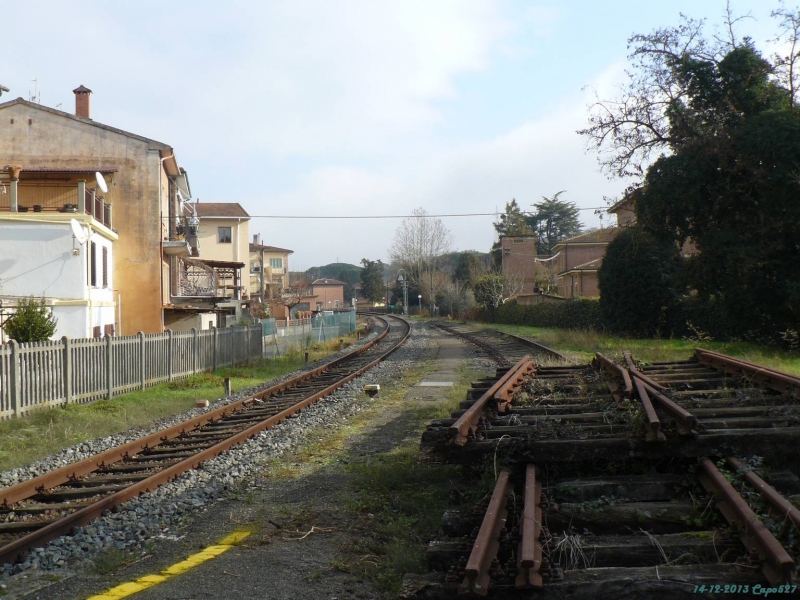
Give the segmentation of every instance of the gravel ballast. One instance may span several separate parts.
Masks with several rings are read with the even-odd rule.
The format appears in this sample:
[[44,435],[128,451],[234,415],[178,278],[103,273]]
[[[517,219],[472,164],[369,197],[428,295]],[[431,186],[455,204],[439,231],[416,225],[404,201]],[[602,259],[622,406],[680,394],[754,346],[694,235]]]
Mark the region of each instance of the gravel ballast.
[[[152,492],[126,502],[115,511],[80,529],[76,535],[57,539],[44,548],[34,549],[25,562],[0,566],[0,579],[7,579],[16,574],[43,572],[62,577],[94,566],[93,560],[99,553],[111,550],[134,552],[150,539],[178,536],[182,525],[199,518],[225,496],[246,488],[256,475],[263,472],[268,462],[298,448],[309,440],[312,433],[322,427],[333,427],[368,407],[371,400],[361,391],[364,385],[399,379],[406,370],[432,357],[434,346],[429,339],[427,328],[415,324],[413,334],[406,344],[377,366],[302,412],[225,453]],[[0,474],[0,486],[5,487],[183,421],[210,409],[194,409],[170,418],[161,420],[151,426],[83,443],[30,465]],[[246,397],[279,381],[293,377],[294,373],[214,402],[211,408]],[[335,356],[307,368],[330,361]]]

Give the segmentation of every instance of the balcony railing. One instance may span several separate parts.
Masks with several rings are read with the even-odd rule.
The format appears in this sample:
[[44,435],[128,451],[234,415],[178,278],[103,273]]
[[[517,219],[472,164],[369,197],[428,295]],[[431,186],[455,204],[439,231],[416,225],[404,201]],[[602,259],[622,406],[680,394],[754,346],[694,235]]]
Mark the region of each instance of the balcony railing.
[[[97,196],[94,191],[72,184],[61,184],[20,181],[17,185],[17,198],[16,207],[12,206],[12,186],[15,182],[4,181],[0,185],[0,211],[14,211],[24,213],[31,212],[38,213],[47,212],[78,213],[82,203],[84,208],[84,212],[110,229],[113,229],[112,212],[112,205],[103,201],[102,197]],[[82,202],[80,196],[83,189],[84,198]]]

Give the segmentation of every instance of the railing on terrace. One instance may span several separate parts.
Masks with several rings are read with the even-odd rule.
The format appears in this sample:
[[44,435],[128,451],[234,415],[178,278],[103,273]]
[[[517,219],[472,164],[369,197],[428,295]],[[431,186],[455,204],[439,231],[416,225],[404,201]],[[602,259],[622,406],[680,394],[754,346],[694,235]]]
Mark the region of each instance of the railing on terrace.
[[[50,212],[73,213],[79,212],[79,187],[73,184],[43,184],[32,182],[19,182],[18,189],[17,212]],[[91,216],[97,221],[111,229],[113,225],[112,216],[112,205],[105,202],[91,190],[85,190],[84,209],[85,213]],[[0,211],[11,211],[10,196],[8,191],[4,194],[0,193]]]
[[187,377],[192,374],[263,356],[262,326],[258,325],[202,331],[175,332],[97,339],[68,339],[36,343],[0,345],[0,420],[22,415],[35,408],[60,406],[70,403],[86,403],[153,386],[159,383]]

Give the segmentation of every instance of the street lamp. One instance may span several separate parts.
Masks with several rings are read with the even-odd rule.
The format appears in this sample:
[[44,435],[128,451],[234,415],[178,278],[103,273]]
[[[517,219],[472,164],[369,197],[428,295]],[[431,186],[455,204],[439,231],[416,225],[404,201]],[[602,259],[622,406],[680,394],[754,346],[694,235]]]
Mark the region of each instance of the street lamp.
[[419,313],[421,317],[421,302],[422,298],[421,294],[418,295],[419,307]]

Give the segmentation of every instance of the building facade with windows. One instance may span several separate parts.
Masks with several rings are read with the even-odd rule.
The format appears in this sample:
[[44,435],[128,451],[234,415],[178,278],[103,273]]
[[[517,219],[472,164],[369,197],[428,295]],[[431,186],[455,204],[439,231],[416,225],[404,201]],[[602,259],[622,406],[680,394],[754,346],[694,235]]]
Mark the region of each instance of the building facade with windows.
[[[0,261],[0,299],[6,312],[22,296],[43,297],[58,319],[57,335],[83,336],[109,333],[124,335],[161,332],[164,328],[164,307],[170,302],[170,264],[162,253],[162,242],[171,238],[171,217],[177,213],[179,180],[186,177],[169,145],[93,121],[90,110],[91,90],[82,86],[74,90],[76,102],[74,114],[17,98],[0,105],[0,242],[4,251]],[[83,244],[73,238],[72,220],[87,234]],[[108,191],[103,191],[95,173],[100,173]]]
[[270,304],[270,299],[276,298],[281,294],[285,292],[289,285],[288,277],[289,269],[289,255],[293,254],[293,250],[263,244],[259,233],[254,235],[249,247],[250,279],[249,291],[251,299],[256,299],[266,306]]
[[316,279],[311,284],[311,295],[316,297],[315,303],[317,311],[338,309],[344,307],[344,290],[345,282],[334,279]]

